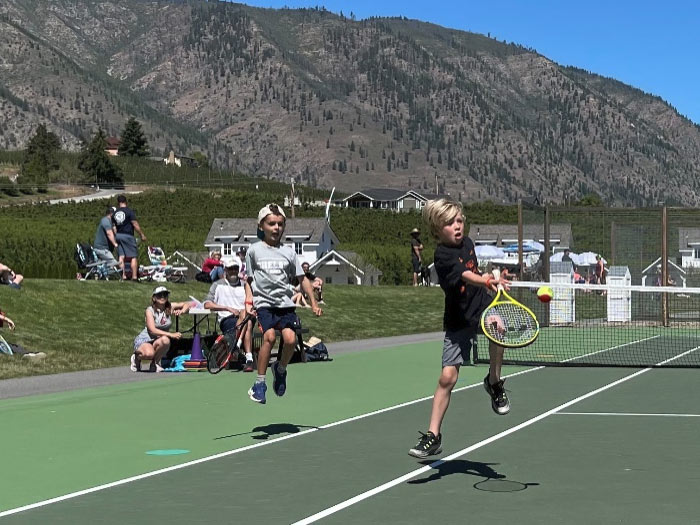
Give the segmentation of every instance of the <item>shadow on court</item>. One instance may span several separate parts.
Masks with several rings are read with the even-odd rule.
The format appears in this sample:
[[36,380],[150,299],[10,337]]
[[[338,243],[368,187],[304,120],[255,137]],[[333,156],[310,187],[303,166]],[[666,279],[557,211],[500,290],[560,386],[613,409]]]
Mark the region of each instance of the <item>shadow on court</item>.
[[[539,483],[523,483],[506,479],[507,476],[498,472],[491,466],[498,465],[497,463],[485,463],[459,459],[440,463],[433,466],[434,470],[429,476],[408,481],[407,483],[412,485],[423,484],[438,480],[450,475],[459,474],[463,474],[487,479],[474,483],[474,488],[485,491],[496,492],[513,492],[523,490],[531,486],[539,486]],[[434,461],[422,461],[422,465],[432,465]]]
[[262,434],[254,435],[251,437],[256,440],[265,440],[280,435],[293,434],[298,433],[304,429],[319,429],[319,427],[313,426],[299,425],[287,423],[274,423],[272,424],[254,427],[251,431],[223,436],[214,438],[214,440],[218,440],[253,434],[260,432]]

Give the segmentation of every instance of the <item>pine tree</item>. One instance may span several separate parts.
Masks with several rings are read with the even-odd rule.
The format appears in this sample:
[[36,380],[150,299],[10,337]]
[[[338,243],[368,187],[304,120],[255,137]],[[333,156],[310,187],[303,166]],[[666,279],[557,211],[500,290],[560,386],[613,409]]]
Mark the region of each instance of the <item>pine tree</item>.
[[21,174],[17,182],[25,193],[32,193],[32,188],[36,188],[40,192],[46,192],[49,179],[49,172],[58,168],[58,163],[56,157],[57,152],[60,150],[60,141],[57,135],[48,131],[44,124],[40,124],[37,128],[35,134],[30,140],[27,147],[22,164],[21,170]]
[[148,144],[143,132],[141,125],[134,117],[130,117],[126,124],[121,136],[121,142],[118,149],[119,155],[144,157],[149,155],[149,149]]
[[123,180],[119,168],[112,163],[106,151],[106,137],[102,129],[98,129],[95,135],[89,144],[85,145],[80,155],[78,165],[79,169],[85,173],[87,181],[108,187],[123,187]]

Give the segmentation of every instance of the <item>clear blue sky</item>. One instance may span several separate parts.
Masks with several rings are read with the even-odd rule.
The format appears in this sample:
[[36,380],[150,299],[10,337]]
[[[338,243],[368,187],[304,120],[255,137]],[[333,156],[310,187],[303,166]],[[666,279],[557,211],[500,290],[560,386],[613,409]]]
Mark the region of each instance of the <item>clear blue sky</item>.
[[575,2],[568,0],[496,0],[404,1],[330,0],[323,2],[300,0],[250,0],[242,3],[259,7],[308,7],[323,6],[330,11],[348,16],[353,12],[358,19],[374,16],[400,16],[435,23],[442,26],[484,34],[531,48],[560,64],[574,66],[616,79],[662,98],[684,115],[700,125],[700,0],[671,0],[665,1],[637,0],[590,0],[586,2]]

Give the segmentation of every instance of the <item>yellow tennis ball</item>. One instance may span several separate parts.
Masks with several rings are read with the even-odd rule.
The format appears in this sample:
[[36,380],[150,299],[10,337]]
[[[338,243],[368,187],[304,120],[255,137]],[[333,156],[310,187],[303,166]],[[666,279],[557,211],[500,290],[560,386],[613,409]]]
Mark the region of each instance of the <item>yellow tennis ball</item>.
[[538,289],[537,294],[539,300],[544,303],[548,303],[552,300],[553,296],[553,292],[551,287],[547,286],[543,286]]

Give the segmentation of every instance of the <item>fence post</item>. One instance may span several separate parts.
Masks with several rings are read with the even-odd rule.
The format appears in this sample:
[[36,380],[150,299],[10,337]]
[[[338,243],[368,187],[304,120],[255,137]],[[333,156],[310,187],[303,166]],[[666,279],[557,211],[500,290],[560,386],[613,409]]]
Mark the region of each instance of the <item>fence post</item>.
[[523,265],[523,226],[522,203],[522,199],[518,199],[518,265],[519,271],[518,278],[521,282],[523,279],[524,272]]
[[[668,257],[667,248],[667,229],[668,225],[667,218],[667,209],[665,204],[662,209],[661,224],[661,268],[662,286],[665,287],[668,285],[668,266],[667,261]],[[662,316],[663,326],[667,327],[669,323],[669,298],[668,294],[664,292],[662,295]]]

